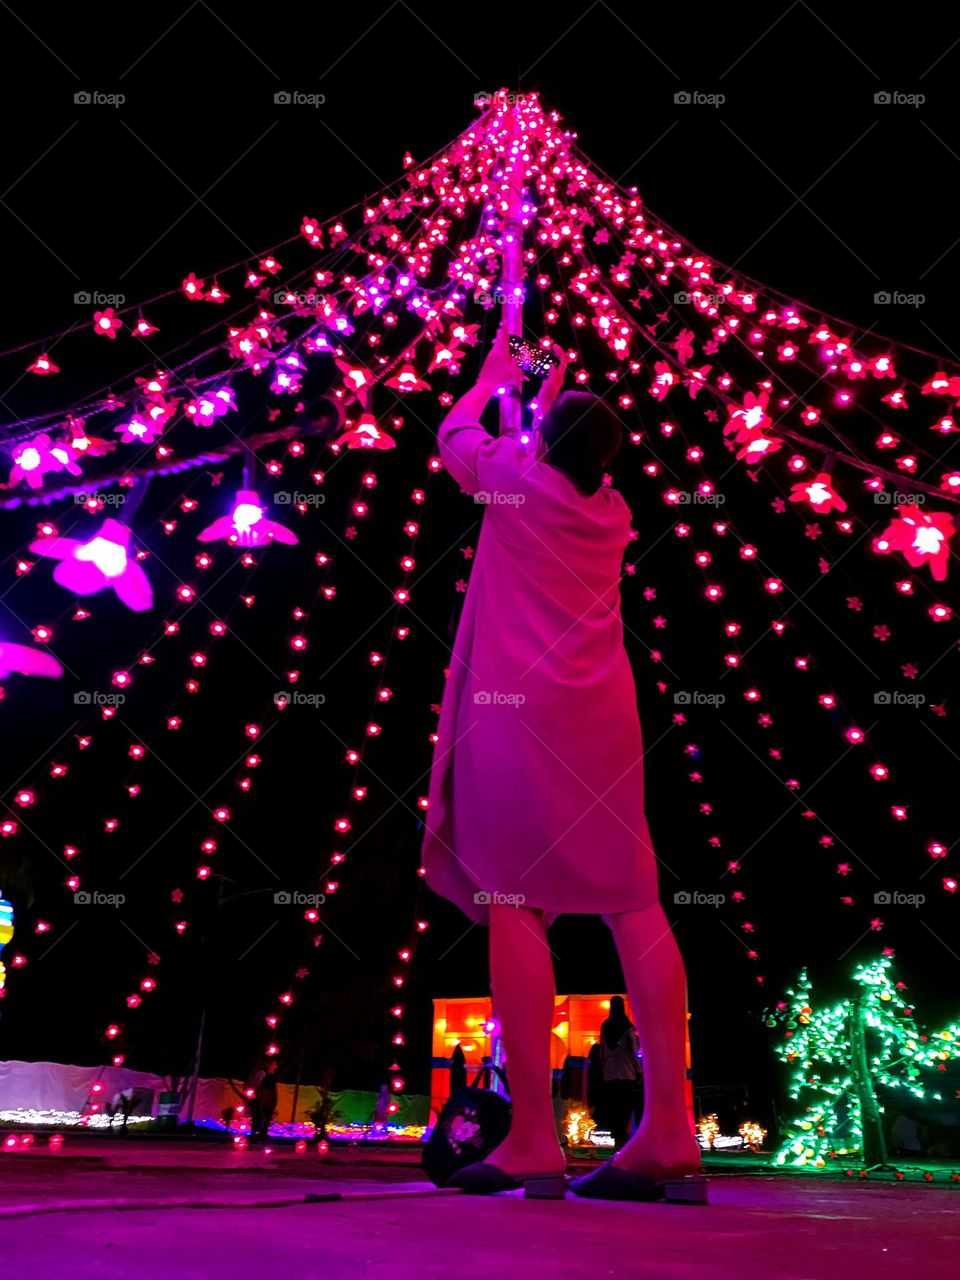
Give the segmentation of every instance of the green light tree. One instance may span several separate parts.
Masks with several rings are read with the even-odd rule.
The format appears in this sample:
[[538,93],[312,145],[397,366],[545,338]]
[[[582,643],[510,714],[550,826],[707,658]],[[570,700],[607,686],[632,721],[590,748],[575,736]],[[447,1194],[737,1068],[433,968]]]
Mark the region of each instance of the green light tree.
[[940,1069],[957,1054],[960,1036],[957,1024],[928,1035],[918,1027],[912,1006],[902,996],[906,985],[891,978],[892,957],[888,955],[855,969],[853,995],[830,1007],[815,1008],[811,981],[804,969],[795,989],[787,990],[787,999],[766,1013],[766,1025],[783,1029],[783,1036],[776,1046],[777,1056],[793,1069],[788,1096],[803,1106],[783,1125],[783,1140],[773,1164],[823,1169],[832,1158],[857,1153],[866,1167],[886,1166],[886,1152],[877,1087],[905,1090],[917,1098],[943,1099],[923,1084],[924,1073]]

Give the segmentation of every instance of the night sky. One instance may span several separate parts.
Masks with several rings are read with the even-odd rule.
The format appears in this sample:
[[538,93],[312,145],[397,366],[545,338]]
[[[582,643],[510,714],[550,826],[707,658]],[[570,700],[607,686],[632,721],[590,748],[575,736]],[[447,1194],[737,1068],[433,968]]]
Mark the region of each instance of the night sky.
[[[6,282],[0,350],[88,321],[73,294],[89,289],[143,300],[296,237],[305,213],[325,220],[397,178],[405,150],[428,157],[468,125],[478,90],[533,88],[577,130],[583,150],[703,252],[851,324],[960,362],[955,321],[959,264],[953,194],[960,171],[953,40],[932,5],[913,5],[896,26],[802,3],[652,12],[608,4],[512,12],[509,31],[499,9],[412,5],[231,9],[180,5],[0,15],[6,73],[0,90],[7,126],[0,184]],[[204,1074],[246,1073],[264,1040],[263,1016],[302,954],[296,915],[273,904],[277,889],[309,888],[323,867],[350,778],[342,754],[357,742],[376,684],[366,654],[388,642],[390,597],[412,486],[424,484],[438,407],[424,396],[391,453],[378,455],[372,515],[354,544],[341,537],[366,459],[347,459],[331,479],[323,508],[296,526],[301,546],[271,548],[250,571],[222,548],[212,587],[175,636],[161,640],[115,723],[105,726],[74,700],[78,690],[110,690],[110,674],[156,638],[178,581],[195,579],[196,534],[240,482],[239,460],[153,481],[134,522],[158,597],[153,613],[136,616],[102,595],[82,625],[44,563],[22,580],[13,568],[42,517],[74,520],[74,504],[0,512],[0,634],[24,644],[37,624],[54,625],[62,682],[10,680],[1,706],[5,796],[31,781],[39,796],[18,837],[0,846],[0,884],[24,920],[49,919],[49,937],[17,936],[32,962],[10,978],[0,1029],[0,1057],[101,1062],[104,1030],[145,970],[146,952],[160,953],[159,989],[128,1022],[128,1065],[151,1070],[185,1070],[206,999]],[[674,518],[627,450],[614,477],[635,510],[637,571],[624,584],[624,615],[647,743],[648,819],[664,863],[661,885],[688,961],[696,1084],[749,1083],[761,1097],[777,1076],[761,1010],[806,963],[832,995],[858,961],[891,944],[922,1018],[934,1025],[960,1009],[954,899],[924,852],[930,839],[956,840],[956,637],[893,592],[894,566],[860,549],[824,578],[800,523],[772,512],[773,488],[738,469],[725,479],[730,511],[799,598],[788,639],[759,639],[750,661],[776,712],[767,741],[740,700],[679,730],[649,650],[662,648],[679,688],[722,688],[722,636],[702,600],[688,545],[666,534]],[[442,475],[429,481],[411,636],[392,658],[383,737],[367,755],[369,789],[306,985],[286,1024],[281,1074],[312,1079],[332,1065],[341,1085],[376,1086],[385,1075],[390,977],[417,913],[430,920],[409,979],[408,1088],[428,1086],[430,997],[486,991],[485,933],[419,886],[417,797],[426,792],[433,713],[462,595],[454,587],[478,533],[478,510]],[[5,425],[130,372],[137,355],[82,330],[57,346],[60,380],[22,376],[38,345],[0,359]],[[290,663],[291,608],[311,605],[319,583],[315,552],[333,554],[337,600],[318,604],[300,685],[324,694],[323,709],[290,708],[267,739],[252,796],[231,790],[245,747],[237,727],[264,717]],[[551,937],[560,992],[620,989],[612,943],[600,922],[564,918]],[[811,653],[870,733],[873,753],[895,770],[896,782],[881,790],[788,662]],[[922,907],[885,907],[886,931],[869,935],[843,904],[834,866],[840,857],[871,868],[856,884],[861,898],[886,889],[927,895]],[[743,862],[747,909],[674,906],[677,890],[717,891],[722,864],[704,842],[714,827]],[[197,889],[192,872],[211,806],[226,797],[237,815],[215,858],[226,879]],[[760,635],[776,613],[731,556],[723,571],[729,607]],[[73,906],[57,853],[67,841],[81,846],[85,888],[127,894],[123,908]],[[157,358],[219,316],[173,301],[150,351]],[[906,662],[917,664],[924,708],[876,705],[876,690],[902,687]],[[294,487],[329,455],[313,440],[305,460],[262,488]],[[801,800],[787,791],[765,754],[774,745],[803,782]],[[176,886],[193,897],[189,938],[175,939]],[[193,701],[181,692],[197,647],[211,654]],[[290,88],[326,96],[319,107],[275,105],[274,94]],[[814,808],[837,842],[823,850],[799,813]],[[756,920],[761,962],[746,961],[742,919]],[[74,104],[78,91],[126,95],[122,106]],[[923,295],[921,305],[878,305],[881,291]],[[136,739],[151,743],[150,759],[136,771],[126,749]],[[213,642],[206,627],[229,610],[235,627]],[[678,92],[724,96],[720,105],[675,102]],[[926,97],[920,106],[874,100],[893,91]],[[189,518],[175,509],[185,491],[204,507]],[[914,822],[893,823],[889,804],[907,804]],[[245,430],[266,430],[263,410],[249,409]],[[77,755],[75,736],[94,732],[89,759]],[[62,782],[46,777],[51,760],[72,765]],[[177,734],[161,730],[172,707],[185,721]],[[132,802],[124,790],[135,771],[144,793]]]

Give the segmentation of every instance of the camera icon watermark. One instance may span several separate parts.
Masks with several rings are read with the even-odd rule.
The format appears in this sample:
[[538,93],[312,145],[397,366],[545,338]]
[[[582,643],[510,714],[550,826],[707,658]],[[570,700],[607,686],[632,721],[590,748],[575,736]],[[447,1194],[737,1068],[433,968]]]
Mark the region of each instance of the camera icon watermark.
[[925,705],[927,700],[924,694],[908,693],[897,690],[880,690],[874,692],[874,704],[880,706],[897,706],[920,707]]
[[722,905],[726,900],[726,895],[719,893],[707,893],[697,890],[682,890],[674,892],[673,899],[675,905],[682,905],[709,906],[716,908]]
[[73,495],[74,505],[85,506],[95,505],[98,509],[110,506],[119,507],[125,503],[126,495],[117,493],[95,492],[78,492]]
[[120,707],[126,702],[126,695],[122,693],[104,692],[96,690],[81,690],[74,693],[73,700],[74,704],[80,706]]
[[87,305],[119,307],[126,303],[126,295],[122,293],[112,293],[97,291],[80,290],[75,292],[73,296],[74,305]]
[[673,701],[675,705],[690,706],[723,706],[726,701],[726,695],[718,693],[709,693],[697,690],[679,690],[674,693]]
[[880,491],[873,494],[874,505],[913,506],[921,506],[925,504],[927,494],[908,492],[894,490],[892,491]]
[[873,897],[874,904],[879,906],[900,905],[918,907],[926,902],[926,895],[919,893],[905,893],[898,890],[890,891],[876,891]]
[[908,93],[898,90],[884,90],[873,93],[873,102],[877,105],[911,106],[915,108],[923,105],[926,101],[926,95],[919,93]]
[[690,505],[699,506],[721,506],[725,504],[726,498],[725,494],[716,491],[704,492],[697,490],[690,491],[686,490],[669,489],[665,494],[665,500],[669,505],[680,506]]
[[724,104],[727,97],[721,93],[707,93],[697,90],[678,91],[673,94],[673,104],[682,105],[708,106],[716,108]]
[[526,495],[518,492],[494,491],[481,490],[474,494],[474,502],[479,505],[504,506],[522,506],[526,500]]
[[479,305],[487,309],[497,306],[522,306],[525,300],[525,292],[521,286],[507,294],[498,289],[492,290],[479,290],[474,293],[474,301]]
[[895,290],[881,290],[874,293],[873,300],[875,305],[887,305],[908,306],[916,308],[922,306],[926,303],[926,295],[922,293],[906,292]]
[[273,96],[274,105],[310,106],[316,108],[326,103],[326,94],[308,93],[298,90],[290,91],[276,91]]
[[526,895],[518,893],[505,893],[493,891],[477,891],[474,895],[474,901],[476,905],[515,906],[524,906],[526,899]]
[[518,92],[512,92],[504,90],[499,90],[492,94],[488,91],[478,91],[474,93],[474,105],[485,106],[495,105],[502,106],[510,106],[523,104],[531,95]]
[[273,700],[278,709],[283,710],[289,706],[308,707],[315,709],[323,706],[326,700],[325,694],[298,690],[279,690],[273,694]]
[[322,906],[326,900],[326,895],[322,893],[308,892],[297,890],[278,890],[273,895],[274,904],[279,906],[314,907]]
[[295,491],[276,491],[273,496],[273,502],[278,505],[307,506],[320,506],[325,504],[326,495],[318,492],[306,493]]
[[681,290],[674,293],[673,302],[677,305],[692,305],[704,309],[718,306],[727,301],[726,296],[722,294],[710,294],[699,292],[692,292]]
[[107,893],[97,890],[90,891],[84,890],[79,890],[73,893],[73,900],[76,905],[110,906],[116,908],[122,906],[126,901],[126,895],[119,893]]
[[279,306],[283,305],[313,307],[320,305],[321,295],[313,290],[301,292],[288,289],[278,289],[273,292],[272,299],[274,305]]
[[473,698],[474,705],[485,706],[489,705],[502,706],[522,706],[526,700],[526,695],[519,693],[510,693],[498,691],[479,690],[474,693]]
[[121,93],[108,93],[97,90],[89,91],[83,90],[74,92],[73,99],[74,104],[79,105],[111,106],[115,108],[123,105],[127,97]]

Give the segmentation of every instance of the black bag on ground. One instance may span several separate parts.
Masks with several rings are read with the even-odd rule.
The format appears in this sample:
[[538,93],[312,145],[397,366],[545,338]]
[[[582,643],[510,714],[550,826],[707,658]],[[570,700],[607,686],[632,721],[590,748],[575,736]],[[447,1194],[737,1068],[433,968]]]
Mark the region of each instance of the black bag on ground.
[[480,1070],[473,1083],[456,1089],[444,1105],[422,1155],[422,1166],[427,1176],[436,1186],[441,1187],[460,1169],[481,1160],[506,1137],[511,1124],[511,1105],[508,1096],[480,1086],[481,1079],[494,1071],[507,1088],[507,1077],[499,1067],[487,1065]]

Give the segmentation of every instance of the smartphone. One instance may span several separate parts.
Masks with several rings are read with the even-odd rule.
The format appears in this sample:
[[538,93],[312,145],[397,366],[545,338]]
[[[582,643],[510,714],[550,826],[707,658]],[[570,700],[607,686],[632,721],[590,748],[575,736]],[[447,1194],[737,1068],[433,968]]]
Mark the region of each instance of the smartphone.
[[560,362],[556,354],[551,350],[547,350],[536,344],[528,342],[516,335],[510,335],[509,340],[510,353],[517,364],[524,373],[542,377],[553,367],[557,367]]

